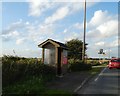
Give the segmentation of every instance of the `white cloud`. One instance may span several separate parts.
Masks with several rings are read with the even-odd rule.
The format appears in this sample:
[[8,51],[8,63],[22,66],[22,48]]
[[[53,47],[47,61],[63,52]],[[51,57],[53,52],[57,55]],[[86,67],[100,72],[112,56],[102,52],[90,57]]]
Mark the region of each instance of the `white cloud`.
[[78,29],[83,29],[83,22],[82,24],[79,23],[77,23],[72,26]]
[[69,11],[68,7],[61,7],[63,8],[59,8],[53,15],[48,17],[47,19],[46,17],[45,23],[49,24],[47,23],[53,23],[57,21],[62,19],[68,15]]
[[[45,16],[49,15],[47,18],[43,17],[44,20],[43,22],[39,22],[39,19],[37,23],[33,22],[31,23],[28,21],[23,21],[22,19],[12,24],[6,29],[3,32],[3,36],[5,40],[14,38],[16,40],[16,44],[23,44],[26,40],[26,42],[30,42],[35,43],[36,46],[38,44],[49,38],[52,38],[56,40],[66,41],[77,38],[82,39],[83,37],[83,32],[80,31],[83,30],[83,23],[76,22],[75,24],[71,24],[71,26],[66,26],[68,27],[61,25],[57,25],[57,21],[64,20],[62,19],[67,18],[68,15],[74,14],[83,9],[83,5],[82,1],[81,3],[75,2],[77,3],[69,3],[71,2],[61,3],[45,2],[41,2],[38,0],[31,0],[29,14],[31,16],[41,16],[43,13],[43,16]],[[105,43],[107,42],[103,41],[105,38],[109,38],[113,36],[117,35],[118,30],[117,29],[117,19],[108,12],[106,11],[99,10],[95,12],[93,18],[87,23],[88,25],[87,31],[88,31],[86,35],[87,35],[87,43],[91,45],[93,45],[91,49],[92,51],[90,52],[94,52],[94,50],[98,49],[104,45],[107,45],[105,46],[106,48],[110,47],[114,47],[118,46],[117,43],[117,41],[109,42]],[[95,4],[96,3],[87,3],[87,7],[89,7]],[[50,13],[44,15],[44,13],[48,11],[48,9]],[[62,32],[59,32],[58,29],[63,30]],[[26,51],[31,51],[28,49],[26,49]],[[52,10],[51,12],[51,8],[55,8]],[[90,48],[89,46],[88,51]],[[64,30],[62,29],[63,27],[64,29]],[[102,39],[102,43],[101,41]],[[94,49],[93,47],[94,45]]]
[[102,24],[102,23],[107,21],[109,19],[108,16],[108,12],[106,11],[103,12],[102,10],[99,10],[95,12],[93,17],[92,18],[89,23],[89,26],[95,26],[95,27]]
[[72,2],[71,4],[70,2],[69,11],[70,9],[70,14],[72,14],[83,9],[84,7],[84,3],[82,2]]
[[27,48],[26,50],[25,48],[25,51],[29,51],[31,50]]
[[40,42],[41,41],[50,37],[52,36],[50,35],[54,35],[53,34],[55,31],[54,32],[55,28],[54,30],[55,26],[55,25],[50,24],[46,25],[45,24],[41,24],[36,26],[31,26],[27,29],[28,33],[28,37],[27,37],[31,42],[31,40],[35,42],[36,43]]
[[96,28],[101,32],[101,34],[107,37],[110,36],[108,37],[115,35],[117,35],[118,31],[118,21],[116,20],[112,20],[105,22]]
[[19,32],[17,31],[13,31],[11,34],[11,36],[19,36]]
[[27,25],[29,25],[31,23],[27,21],[26,24]]
[[[69,10],[70,8],[70,14],[74,14],[76,12],[80,11],[84,9],[84,2],[83,1],[81,2],[73,1],[75,2],[70,2],[72,3],[68,2],[70,3]],[[86,5],[87,9],[88,8],[96,4],[98,2],[87,2]]]
[[99,39],[97,40],[103,39],[106,38],[104,39],[109,38],[113,36],[116,36],[118,32],[118,24],[117,17],[116,16],[112,16],[111,14],[106,11],[103,11],[99,10],[95,12],[94,15],[88,24],[88,28],[89,30],[87,34],[87,38],[94,38]]
[[63,32],[63,33],[67,33],[68,30],[66,28]]
[[[119,56],[117,55],[119,50],[118,49],[119,47],[117,46],[120,46],[119,40],[120,41],[118,38],[119,37],[113,39],[112,37],[113,40],[103,41],[100,40],[99,42],[94,42],[96,43],[92,42],[90,43],[92,44],[88,45],[88,49],[87,52],[88,50],[88,55],[91,56],[95,57],[94,56],[96,57],[98,54],[98,50],[103,49],[103,50],[106,54],[106,55],[108,58],[110,53],[112,57],[113,56]],[[94,55],[93,53],[94,51]],[[93,48],[93,46],[94,46],[94,47]],[[93,54],[93,55],[92,56],[92,54]],[[99,57],[99,56],[98,55],[98,57]]]
[[4,34],[1,36],[9,36],[7,37],[11,36],[12,37],[19,36],[19,32],[17,31],[11,31],[13,32],[9,32],[9,34]]
[[[46,39],[47,36],[48,38],[52,35],[54,31],[55,25],[51,24],[47,24],[41,23],[43,24],[37,23],[36,25],[36,22],[31,23],[28,21],[23,21],[22,19],[18,21],[13,23],[7,28],[4,30],[3,31],[2,36],[2,40],[6,42],[16,40],[16,44],[18,44],[18,45],[23,43],[24,39],[28,41],[25,42],[34,42],[35,44],[38,43],[38,42],[43,40]],[[21,38],[23,39],[20,39]]]
[[[48,10],[55,8],[58,9],[64,7],[68,7],[69,13],[69,14],[73,14],[78,11],[82,10],[84,7],[84,2],[79,2],[79,0],[77,1],[74,0],[74,2],[69,2],[71,1],[66,2],[62,1],[64,2],[58,1],[57,2],[53,1],[54,2],[47,0],[42,1],[40,0],[28,0],[29,2],[29,15],[32,16],[37,16],[37,17],[42,15],[42,14]],[[97,3],[95,2],[87,2],[87,7],[91,7],[92,6]]]
[[99,30],[95,29],[91,30],[89,30],[86,34],[86,38],[89,38],[87,39],[91,38],[96,39],[97,38],[101,38],[101,34]]
[[98,42],[94,44],[98,46],[102,46],[106,43],[104,42],[100,41],[102,42]]
[[79,38],[79,33],[73,32],[69,32],[69,35],[68,32],[66,35],[65,33],[64,40],[65,42],[73,39]]
[[8,41],[14,38],[16,38],[20,35],[18,31],[12,31],[14,32],[10,32],[7,34],[2,34],[2,40],[4,41]]
[[[99,11],[94,12],[94,15],[88,23],[88,32],[86,34],[86,40],[87,38],[86,42],[91,45],[88,45],[88,53],[89,55],[94,57],[95,55],[95,57],[99,54],[97,54],[98,52],[96,51],[102,48],[105,50],[108,50],[110,47],[111,51],[112,49],[111,56],[113,56],[118,53],[116,52],[118,51],[114,52],[112,51],[119,46],[118,40],[119,39],[114,37],[118,36],[118,19],[116,18],[119,18],[115,15],[111,14],[107,11],[97,10]],[[95,53],[93,56],[93,52],[95,51]]]
[[13,23],[5,29],[3,29],[2,34],[5,34],[3,35],[8,34],[9,34],[9,33],[14,31],[19,28],[20,30],[20,28],[24,28],[24,24],[22,19],[21,19],[18,21]]
[[29,10],[29,15],[32,16],[39,16],[44,12],[49,9],[53,7],[53,2],[48,2],[48,0],[44,0],[44,2],[41,2],[41,0],[29,0],[30,7],[29,5],[30,9]]
[[118,39],[115,40],[110,43],[105,46],[111,48],[114,47],[118,47],[120,44]]
[[16,44],[19,45],[23,43],[24,43],[25,39],[26,38],[21,38],[16,40]]

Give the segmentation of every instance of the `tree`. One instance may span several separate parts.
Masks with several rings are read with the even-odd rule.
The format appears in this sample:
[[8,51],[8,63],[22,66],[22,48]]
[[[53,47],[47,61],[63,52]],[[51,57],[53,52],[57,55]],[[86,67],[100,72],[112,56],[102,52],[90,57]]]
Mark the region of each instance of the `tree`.
[[[73,39],[69,41],[68,41],[65,43],[69,50],[68,51],[68,59],[80,59],[81,60],[82,59],[82,55],[83,43],[81,40],[77,39]],[[87,49],[85,45],[85,51]],[[87,45],[87,44],[86,43],[86,45]]]

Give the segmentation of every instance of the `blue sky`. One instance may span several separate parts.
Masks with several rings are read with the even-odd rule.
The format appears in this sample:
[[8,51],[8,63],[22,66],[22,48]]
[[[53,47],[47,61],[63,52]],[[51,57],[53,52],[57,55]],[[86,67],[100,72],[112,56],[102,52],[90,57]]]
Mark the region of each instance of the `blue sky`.
[[[65,43],[67,41],[77,38],[81,40],[83,40],[83,29],[84,3],[82,2],[39,2],[39,0],[28,0],[31,2],[3,2],[2,5],[2,24],[0,24],[0,28],[2,25],[2,54],[9,55],[15,55],[12,50],[15,50],[16,54],[16,55],[20,56],[29,57],[41,57],[41,48],[38,48],[38,44],[49,38]],[[89,57],[98,57],[97,51],[102,48],[103,48],[106,53],[106,57],[110,56],[108,55],[114,56],[118,56],[118,7],[118,3],[116,2],[87,2],[87,24],[86,41],[88,44],[88,48],[87,53]]]

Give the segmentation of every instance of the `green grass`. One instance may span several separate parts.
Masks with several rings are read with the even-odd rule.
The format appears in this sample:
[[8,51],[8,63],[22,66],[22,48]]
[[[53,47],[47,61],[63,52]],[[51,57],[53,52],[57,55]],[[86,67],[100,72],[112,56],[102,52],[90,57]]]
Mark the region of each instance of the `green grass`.
[[53,95],[57,94],[55,95],[59,94],[63,95],[72,96],[72,93],[71,93],[67,91],[61,90],[57,90],[53,89],[55,90],[48,90],[43,94],[49,94],[50,95],[55,94]]
[[95,75],[99,73],[105,66],[106,68],[106,64],[104,64],[94,67],[93,66],[91,70],[89,70],[89,71],[91,75]]
[[102,70],[102,67],[95,67],[97,68],[92,68],[92,70],[90,71],[92,75],[94,75],[98,73]]
[[14,84],[6,87],[4,88],[3,89],[3,94],[40,94],[45,91],[44,83],[43,82],[41,78],[37,77],[31,77],[33,78],[28,78],[30,79],[22,82],[23,81],[21,81]]
[[20,95],[24,94],[29,95],[34,94],[36,96],[37,95],[38,96],[42,95],[42,96],[46,95],[59,94],[64,95],[64,94],[68,96],[73,96],[71,95],[72,93],[62,90],[52,90],[45,88],[45,82],[39,77],[31,77],[33,78],[29,78],[28,80],[21,82],[23,81],[20,81],[12,85],[8,86],[3,89],[3,95],[16,94],[22,94]]

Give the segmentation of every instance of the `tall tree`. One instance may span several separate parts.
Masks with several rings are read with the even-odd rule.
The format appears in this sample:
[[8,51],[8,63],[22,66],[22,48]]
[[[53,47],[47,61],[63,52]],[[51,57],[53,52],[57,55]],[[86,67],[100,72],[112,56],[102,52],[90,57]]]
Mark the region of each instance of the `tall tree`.
[[[66,44],[69,49],[68,54],[68,58],[71,59],[80,59],[81,60],[82,59],[82,55],[83,43],[81,40],[77,39],[73,39],[71,40],[66,42]],[[86,47],[85,45],[85,49],[86,51]]]

